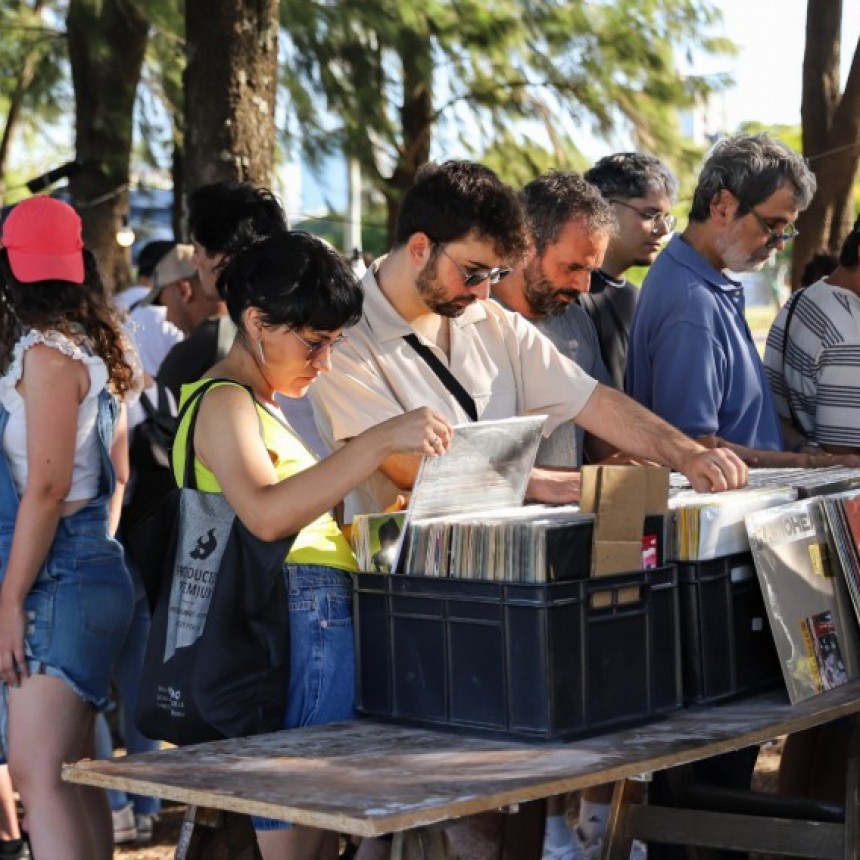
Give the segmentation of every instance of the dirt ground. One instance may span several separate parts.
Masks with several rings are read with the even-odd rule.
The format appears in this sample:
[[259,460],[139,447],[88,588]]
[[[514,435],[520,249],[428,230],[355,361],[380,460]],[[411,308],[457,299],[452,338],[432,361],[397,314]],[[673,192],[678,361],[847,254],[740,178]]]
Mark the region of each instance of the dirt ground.
[[[113,857],[125,860],[173,860],[178,835],[185,809],[183,806],[167,804],[163,810],[160,820],[156,823],[153,841],[143,845],[130,844],[118,846]],[[777,772],[782,745],[782,739],[763,746],[760,753],[752,786],[761,791],[771,791],[775,789]]]

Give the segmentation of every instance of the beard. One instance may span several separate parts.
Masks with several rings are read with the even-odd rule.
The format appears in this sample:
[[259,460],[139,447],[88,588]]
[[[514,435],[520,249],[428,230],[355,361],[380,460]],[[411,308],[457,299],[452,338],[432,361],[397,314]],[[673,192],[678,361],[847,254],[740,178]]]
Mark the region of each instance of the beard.
[[416,289],[424,304],[432,311],[441,316],[452,318],[460,316],[470,304],[477,300],[475,295],[467,292],[453,298],[447,297],[445,288],[437,281],[437,268],[435,255],[433,255],[416,277]]
[[756,271],[760,270],[767,262],[774,249],[763,248],[752,254],[730,233],[717,243],[716,248],[723,263],[723,267],[737,273]]
[[524,295],[530,307],[535,314],[541,316],[558,316],[564,313],[570,302],[578,300],[578,291],[567,288],[557,288],[546,276],[540,267],[539,260],[535,259],[532,263],[525,267],[523,271],[524,287]]

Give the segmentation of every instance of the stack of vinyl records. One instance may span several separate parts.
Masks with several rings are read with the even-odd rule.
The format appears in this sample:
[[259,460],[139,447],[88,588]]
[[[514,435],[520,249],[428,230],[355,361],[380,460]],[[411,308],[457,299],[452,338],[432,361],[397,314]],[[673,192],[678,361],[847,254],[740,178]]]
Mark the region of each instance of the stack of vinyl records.
[[587,577],[590,572],[593,515],[580,513],[576,506],[551,507],[536,505],[419,520],[412,524],[398,571],[417,575],[534,583]]
[[[807,498],[747,515],[746,522],[754,562],[791,703],[795,703],[843,684],[860,674],[860,641],[855,610],[860,603],[852,601],[843,572],[848,562],[858,568],[856,543],[848,520],[854,513],[846,514],[843,498]],[[860,506],[860,493],[849,497]],[[858,597],[856,579],[852,597]],[[857,525],[860,533],[860,512],[858,508]]]
[[[860,469],[836,466],[810,469],[806,468],[787,468],[749,469],[748,488],[781,488],[786,487],[797,489],[797,498],[805,498],[811,496],[832,494],[860,488]],[[671,488],[673,495],[690,488],[689,480],[683,474],[675,472],[671,474]]]
[[674,561],[691,561],[714,559],[749,550],[749,542],[744,525],[744,516],[749,513],[784,504],[797,499],[797,490],[783,486],[772,488],[765,487],[711,494],[697,493],[691,490],[675,490],[669,498],[669,507],[674,513],[675,534],[673,543]]

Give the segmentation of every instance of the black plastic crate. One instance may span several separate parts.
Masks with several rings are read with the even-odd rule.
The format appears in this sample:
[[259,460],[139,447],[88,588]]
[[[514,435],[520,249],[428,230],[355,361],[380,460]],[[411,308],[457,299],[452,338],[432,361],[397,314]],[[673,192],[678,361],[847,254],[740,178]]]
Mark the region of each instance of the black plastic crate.
[[[354,574],[354,594],[357,672],[357,708],[362,713],[403,723],[504,736],[547,740],[574,737],[615,726],[640,722],[682,706],[677,580],[676,568],[666,566],[631,574],[543,584],[528,584],[365,573]],[[633,586],[639,586],[639,600],[619,604],[619,594]],[[594,598],[598,592],[610,597],[610,605],[597,607]]]
[[782,674],[760,587],[750,551],[704,561],[677,562],[679,583],[684,699],[688,704],[712,702],[755,692],[782,683]]

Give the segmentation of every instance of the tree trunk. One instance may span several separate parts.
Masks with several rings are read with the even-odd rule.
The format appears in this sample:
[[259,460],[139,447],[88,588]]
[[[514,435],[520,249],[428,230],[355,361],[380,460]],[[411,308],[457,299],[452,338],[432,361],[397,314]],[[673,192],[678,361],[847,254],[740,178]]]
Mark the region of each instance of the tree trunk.
[[117,244],[116,235],[128,213],[128,186],[133,127],[133,109],[148,37],[149,23],[136,5],[128,0],[70,0],[66,23],[76,109],[76,156],[84,169],[70,179],[72,199],[82,216],[85,243],[96,254],[107,290],[113,292],[130,282],[130,262],[127,251]]
[[387,184],[385,195],[387,207],[387,225],[389,248],[393,243],[401,199],[406,190],[412,185],[419,168],[428,161],[432,128],[434,121],[432,95],[433,67],[432,47],[429,37],[410,31],[405,31],[398,50],[403,70],[403,102],[400,110],[403,139],[399,148],[397,164]]
[[189,191],[216,181],[243,181],[266,186],[271,184],[274,163],[276,86],[279,25],[277,0],[186,0],[186,39],[184,173],[185,190]]
[[803,72],[802,116],[804,153],[817,177],[818,189],[809,208],[798,219],[799,235],[792,250],[792,287],[796,288],[806,264],[815,253],[838,254],[853,222],[852,186],[860,161],[860,148],[856,145],[860,136],[860,39],[856,47],[844,92],[840,96],[839,67],[842,0],[808,0],[806,43]]

